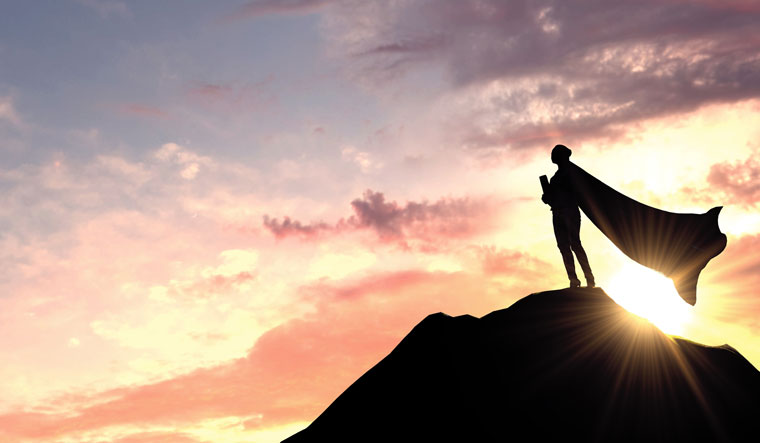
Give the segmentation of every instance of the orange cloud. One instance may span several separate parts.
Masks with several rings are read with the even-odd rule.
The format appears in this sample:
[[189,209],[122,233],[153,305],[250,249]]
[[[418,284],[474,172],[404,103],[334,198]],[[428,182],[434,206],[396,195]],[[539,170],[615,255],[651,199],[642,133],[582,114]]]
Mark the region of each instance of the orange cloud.
[[[500,307],[506,307],[528,291],[524,288],[508,288],[495,292],[487,279],[476,273],[450,273],[409,270],[400,272],[379,274],[331,285],[320,283],[303,287],[300,291],[303,303],[315,303],[316,311],[306,317],[289,321],[272,329],[259,338],[246,357],[214,367],[200,369],[162,382],[107,391],[85,400],[80,396],[59,400],[59,404],[70,400],[72,411],[68,414],[17,412],[0,415],[0,435],[13,440],[32,438],[52,439],[79,432],[88,432],[115,426],[144,426],[170,424],[178,429],[201,420],[228,417],[247,417],[245,425],[250,431],[314,418],[349,384],[391,350],[414,325],[429,313],[442,311],[455,315],[467,313],[480,315]],[[537,281],[526,279],[525,287],[542,288]],[[132,441],[139,442],[150,436],[138,433]],[[502,258],[514,257],[519,262],[522,258],[505,252]],[[521,271],[515,266],[513,273],[519,279]]]
[[145,433],[141,433],[111,441],[111,443],[211,443],[206,440],[198,440],[179,432],[149,432]]

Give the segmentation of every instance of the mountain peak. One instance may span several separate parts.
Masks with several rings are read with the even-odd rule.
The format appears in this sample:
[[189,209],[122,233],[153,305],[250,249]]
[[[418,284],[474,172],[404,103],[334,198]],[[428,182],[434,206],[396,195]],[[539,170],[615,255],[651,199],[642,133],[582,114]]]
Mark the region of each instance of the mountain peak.
[[285,441],[291,443],[318,441],[489,441],[493,440],[650,441],[743,441],[757,431],[757,419],[760,415],[760,372],[730,346],[710,347],[666,335],[649,322],[625,311],[599,288],[578,288],[543,292],[529,295],[506,308],[478,318],[467,315],[454,317],[441,313],[429,315],[406,336],[392,352],[350,386],[309,427]]

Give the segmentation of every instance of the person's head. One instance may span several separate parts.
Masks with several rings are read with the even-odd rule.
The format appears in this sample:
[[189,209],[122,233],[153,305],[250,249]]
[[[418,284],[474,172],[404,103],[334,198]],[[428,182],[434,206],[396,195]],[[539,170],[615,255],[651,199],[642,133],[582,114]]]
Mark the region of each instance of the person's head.
[[558,165],[563,164],[569,162],[569,158],[573,152],[564,145],[558,144],[553,149],[551,153],[551,159],[552,163],[554,163]]

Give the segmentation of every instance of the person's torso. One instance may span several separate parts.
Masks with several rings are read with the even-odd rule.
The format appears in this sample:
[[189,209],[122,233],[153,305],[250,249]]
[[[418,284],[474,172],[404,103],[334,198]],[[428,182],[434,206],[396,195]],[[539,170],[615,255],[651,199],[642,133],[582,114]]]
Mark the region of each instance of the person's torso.
[[578,201],[572,181],[567,171],[562,169],[559,169],[553,176],[550,181],[550,186],[552,193],[552,197],[551,204],[552,210],[563,208],[578,208]]

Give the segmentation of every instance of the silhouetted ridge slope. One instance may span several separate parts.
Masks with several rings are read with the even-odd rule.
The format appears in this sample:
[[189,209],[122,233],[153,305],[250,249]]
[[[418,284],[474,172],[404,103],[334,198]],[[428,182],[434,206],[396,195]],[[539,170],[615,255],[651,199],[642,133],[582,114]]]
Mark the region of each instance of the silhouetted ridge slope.
[[600,289],[567,289],[533,294],[504,309],[479,318],[468,316],[451,317],[441,313],[430,315],[417,325],[388,356],[362,376],[332,403],[307,429],[287,439],[287,443],[350,441],[680,441],[760,441],[760,372],[730,346],[710,347],[667,336],[651,324],[624,311]]

